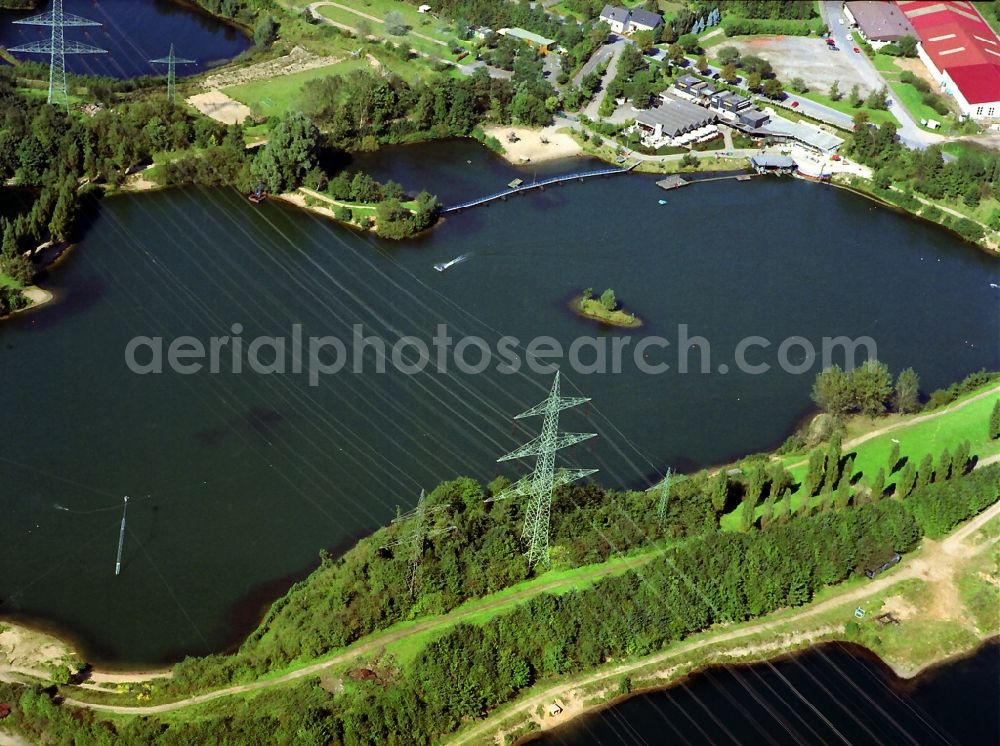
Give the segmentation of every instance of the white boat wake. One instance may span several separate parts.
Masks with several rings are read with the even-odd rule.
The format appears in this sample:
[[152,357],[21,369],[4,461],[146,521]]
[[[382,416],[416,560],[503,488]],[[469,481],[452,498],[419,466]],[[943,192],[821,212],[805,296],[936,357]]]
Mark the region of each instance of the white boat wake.
[[433,265],[435,270],[442,272],[454,266],[467,260],[471,256],[468,254],[463,254],[446,262],[437,263]]

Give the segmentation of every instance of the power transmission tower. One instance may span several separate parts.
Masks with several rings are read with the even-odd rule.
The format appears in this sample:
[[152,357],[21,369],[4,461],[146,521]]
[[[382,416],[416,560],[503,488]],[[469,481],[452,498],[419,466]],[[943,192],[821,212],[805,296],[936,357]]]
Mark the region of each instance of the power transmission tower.
[[68,106],[65,61],[65,54],[100,54],[108,51],[89,45],[74,41],[66,42],[64,38],[64,28],[69,27],[98,26],[103,24],[63,11],[63,0],[53,0],[53,8],[46,13],[15,21],[15,24],[51,27],[51,39],[47,42],[42,41],[11,47],[7,51],[50,54],[50,76],[48,98],[48,103]]
[[175,85],[176,77],[175,66],[178,64],[192,64],[197,61],[193,60],[175,57],[174,46],[171,42],[168,57],[160,58],[150,60],[151,63],[168,65],[167,80],[167,97],[169,102],[173,103],[175,96]]
[[419,584],[420,566],[423,554],[424,542],[427,538],[443,535],[455,530],[455,526],[427,529],[427,517],[440,511],[448,509],[448,505],[439,505],[428,509],[425,504],[426,493],[422,489],[417,506],[414,510],[393,520],[392,523],[399,523],[405,521],[409,521],[413,527],[408,536],[383,546],[382,549],[409,544],[413,544],[413,551],[410,562],[408,580],[409,594],[413,597]]
[[660,493],[657,508],[657,514],[661,527],[666,523],[667,511],[672,474],[672,470],[668,468],[660,487]]
[[573,397],[561,397],[560,392],[560,375],[557,370],[548,399],[515,417],[515,420],[539,415],[543,416],[541,434],[533,440],[499,459],[498,462],[534,456],[538,456],[533,475],[521,479],[491,499],[499,500],[521,496],[528,497],[522,536],[528,544],[527,554],[529,566],[549,565],[549,539],[551,500],[555,488],[595,473],[597,469],[565,469],[555,470],[555,457],[556,451],[595,436],[595,433],[558,433],[558,412],[589,401],[589,398]]

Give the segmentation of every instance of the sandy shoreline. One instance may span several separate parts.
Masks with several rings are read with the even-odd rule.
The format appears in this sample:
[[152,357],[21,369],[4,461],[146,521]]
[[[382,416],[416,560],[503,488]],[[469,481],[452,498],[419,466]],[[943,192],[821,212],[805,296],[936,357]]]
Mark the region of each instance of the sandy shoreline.
[[12,318],[16,316],[38,308],[51,302],[55,298],[54,294],[47,290],[36,285],[30,285],[24,287],[21,291],[21,295],[28,300],[28,304],[22,308],[17,309],[6,315],[0,317],[0,321]]
[[[506,151],[502,156],[509,162],[514,164],[535,163],[579,156],[583,152],[581,146],[567,133],[557,131],[555,127],[536,129],[514,126],[491,126],[484,129],[487,136],[495,137]],[[516,141],[511,141],[511,134],[515,135]]]

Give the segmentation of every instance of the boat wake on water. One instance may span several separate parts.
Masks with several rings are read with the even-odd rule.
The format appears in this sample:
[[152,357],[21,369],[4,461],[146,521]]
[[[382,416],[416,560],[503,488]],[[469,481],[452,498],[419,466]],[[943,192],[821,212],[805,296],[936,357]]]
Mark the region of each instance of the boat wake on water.
[[469,254],[462,254],[446,262],[437,263],[433,265],[436,271],[443,272],[451,267],[466,261],[471,255]]

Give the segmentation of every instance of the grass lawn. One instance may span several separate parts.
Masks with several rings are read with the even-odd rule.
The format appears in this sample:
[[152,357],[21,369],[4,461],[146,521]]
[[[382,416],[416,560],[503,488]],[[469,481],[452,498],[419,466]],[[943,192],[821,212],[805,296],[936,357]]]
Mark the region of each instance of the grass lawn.
[[[867,441],[855,448],[844,450],[844,455],[855,454],[854,473],[861,472],[863,482],[873,479],[881,467],[886,471],[886,487],[896,483],[900,471],[889,474],[888,459],[895,438],[899,442],[901,458],[918,466],[925,455],[931,454],[936,463],[943,450],[947,447],[952,453],[962,440],[970,441],[972,455],[984,458],[1000,452],[1000,441],[987,440],[987,422],[999,394],[981,399],[960,409],[935,419],[904,426]],[[801,484],[807,472],[806,457],[801,454],[781,458],[792,474],[796,483]],[[742,505],[721,519],[721,526],[727,530],[739,530]],[[792,507],[795,511],[805,498],[801,486],[792,496]],[[880,428],[893,423],[893,419],[877,419],[873,427]],[[872,421],[859,417],[851,421],[854,428]],[[918,418],[919,414],[904,418],[896,416],[895,421],[901,422]],[[809,499],[813,506],[822,500],[818,495]],[[979,390],[980,392],[997,386],[994,382]],[[849,426],[846,441],[853,436]],[[760,505],[757,511],[758,516],[764,509]],[[978,392],[971,392],[966,398],[973,396]]]
[[414,29],[419,33],[437,40],[433,41],[417,37],[412,32],[402,36],[396,36],[389,33],[384,24],[371,21],[356,13],[329,6],[323,6],[317,9],[320,14],[333,21],[355,28],[362,22],[367,23],[369,33],[397,44],[402,43],[425,54],[444,59],[454,60],[456,56],[451,54],[451,46],[460,44],[456,38],[427,32],[426,27],[418,27]]
[[263,80],[243,84],[224,89],[224,93],[247,105],[256,112],[267,115],[275,115],[291,109],[302,108],[302,88],[306,82],[334,75],[342,75],[356,69],[372,69],[364,58],[346,60],[336,64]]
[[843,91],[845,98],[835,101],[825,94],[811,90],[805,93],[795,95],[817,102],[853,117],[859,110],[866,111],[869,115],[870,121],[876,124],[891,122],[898,125],[897,121],[890,111],[861,107],[860,109],[852,107],[846,98],[850,91]]
[[923,102],[921,93],[912,84],[899,82],[889,82],[890,87],[918,123],[922,120],[934,119],[940,122],[944,122],[945,116]]

